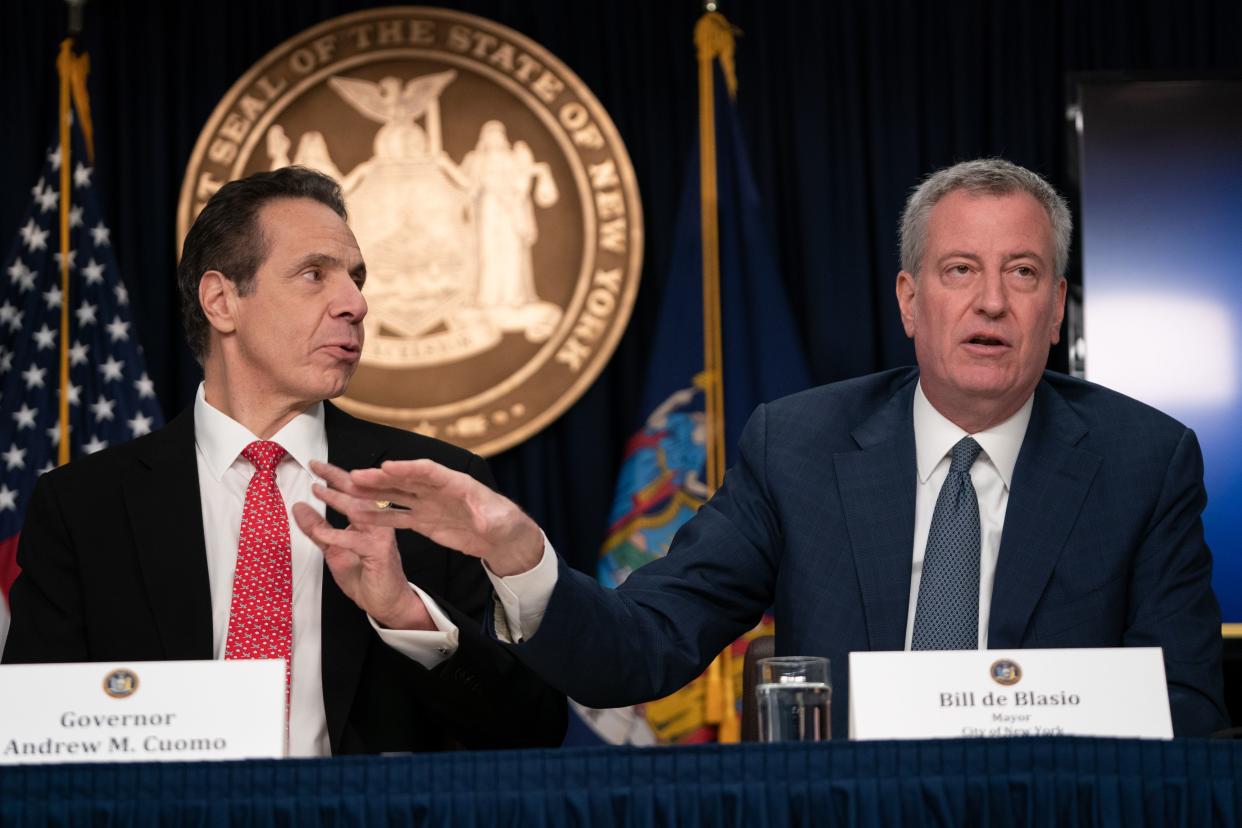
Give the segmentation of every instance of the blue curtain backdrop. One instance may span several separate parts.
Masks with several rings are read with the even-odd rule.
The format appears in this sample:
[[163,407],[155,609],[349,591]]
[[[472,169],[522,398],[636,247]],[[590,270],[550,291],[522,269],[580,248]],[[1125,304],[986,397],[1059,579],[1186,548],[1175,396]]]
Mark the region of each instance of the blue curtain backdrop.
[[[738,42],[739,110],[801,341],[815,382],[830,381],[912,361],[891,293],[897,266],[895,226],[905,195],[923,173],[960,159],[994,153],[1041,171],[1067,192],[1066,73],[1084,71],[1237,73],[1242,67],[1242,3],[1195,0],[1086,0],[987,2],[980,0],[834,0],[827,2],[724,0],[720,8],[743,33]],[[568,559],[586,572],[594,569],[625,441],[636,422],[687,157],[695,137],[696,93],[692,28],[702,9],[696,0],[635,0],[619,3],[573,0],[458,0],[441,4],[494,19],[537,40],[578,73],[612,115],[632,155],[642,193],[648,238],[642,288],[629,330],[607,370],[574,408],[540,435],[492,461],[501,487],[531,511]],[[100,185],[152,377],[167,416],[190,402],[199,374],[181,339],[173,289],[175,202],[192,144],[219,98],[250,65],[283,39],[330,17],[378,4],[347,0],[221,0],[187,3],[158,0],[88,0],[82,46],[89,50]],[[14,232],[40,167],[56,103],[55,53],[66,26],[64,5],[53,0],[12,0],[0,6],[0,235]]]

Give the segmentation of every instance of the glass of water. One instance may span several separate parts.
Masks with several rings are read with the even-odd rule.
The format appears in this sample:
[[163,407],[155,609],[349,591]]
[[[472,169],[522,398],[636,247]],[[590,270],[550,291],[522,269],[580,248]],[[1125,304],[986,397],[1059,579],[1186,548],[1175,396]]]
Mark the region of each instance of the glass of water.
[[758,675],[756,685],[759,740],[763,742],[796,741],[820,741],[831,737],[830,717],[831,685],[829,674],[829,661],[826,657],[804,656],[761,658],[757,663]]

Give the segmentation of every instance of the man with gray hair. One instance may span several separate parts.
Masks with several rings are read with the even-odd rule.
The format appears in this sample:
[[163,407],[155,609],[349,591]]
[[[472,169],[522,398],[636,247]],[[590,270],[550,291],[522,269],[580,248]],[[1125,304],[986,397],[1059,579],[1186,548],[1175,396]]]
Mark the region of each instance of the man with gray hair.
[[[910,196],[901,223],[901,267],[895,289],[905,331],[914,341],[918,365],[827,385],[758,407],[743,432],[738,460],[713,498],[678,533],[667,556],[636,571],[614,592],[558,561],[538,529],[516,506],[466,476],[425,461],[399,462],[350,473],[324,466],[318,495],[357,524],[408,528],[484,561],[496,593],[493,630],[525,663],[576,700],[599,708],[663,697],[697,676],[720,649],[753,626],[768,607],[776,607],[777,653],[829,656],[834,688],[833,733],[846,734],[849,652],[869,650],[1162,646],[1175,734],[1203,735],[1228,725],[1222,689],[1220,618],[1200,516],[1205,503],[1201,455],[1194,433],[1164,414],[1099,386],[1044,370],[1050,348],[1060,337],[1072,221],[1065,203],[1042,177],[1002,159],[980,159],[930,175]],[[405,504],[409,511],[377,510],[376,499]]]

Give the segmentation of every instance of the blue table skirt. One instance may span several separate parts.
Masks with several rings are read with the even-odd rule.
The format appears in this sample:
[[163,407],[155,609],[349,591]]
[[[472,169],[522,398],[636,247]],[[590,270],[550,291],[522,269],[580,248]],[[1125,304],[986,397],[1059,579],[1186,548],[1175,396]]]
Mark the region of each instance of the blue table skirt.
[[1076,738],[720,746],[642,749],[599,748],[248,762],[0,767],[0,825],[188,825],[679,826],[1084,825],[1235,826],[1242,814],[1242,743],[1196,740],[1153,742]]

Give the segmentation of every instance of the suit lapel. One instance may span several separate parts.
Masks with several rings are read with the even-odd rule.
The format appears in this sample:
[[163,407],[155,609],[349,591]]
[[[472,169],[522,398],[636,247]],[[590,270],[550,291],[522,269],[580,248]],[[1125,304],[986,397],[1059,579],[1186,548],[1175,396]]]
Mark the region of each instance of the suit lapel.
[[1031,419],[1013,474],[991,600],[988,643],[990,648],[1020,647],[1032,612],[1044,590],[1078,515],[1102,458],[1075,445],[1088,433],[1085,423],[1047,382],[1041,382],[1036,391]]
[[139,467],[119,481],[136,542],[139,564],[166,659],[212,659],[212,614],[193,428],[193,408],[188,409],[142,444],[138,453]]
[[870,650],[901,650],[904,644],[910,585],[916,485],[916,466],[912,410],[916,373],[877,413],[851,433],[860,450],[834,455],[841,500],[857,569]]
[[[324,701],[330,741],[335,754],[341,742],[347,718],[358,684],[372,630],[365,614],[342,592],[325,564],[322,593],[322,676]],[[369,430],[358,428],[358,421],[325,401],[325,423],[330,463],[347,470],[374,466],[381,462],[386,447],[377,443]],[[349,523],[343,515],[328,508],[326,518],[335,528],[345,528]]]

